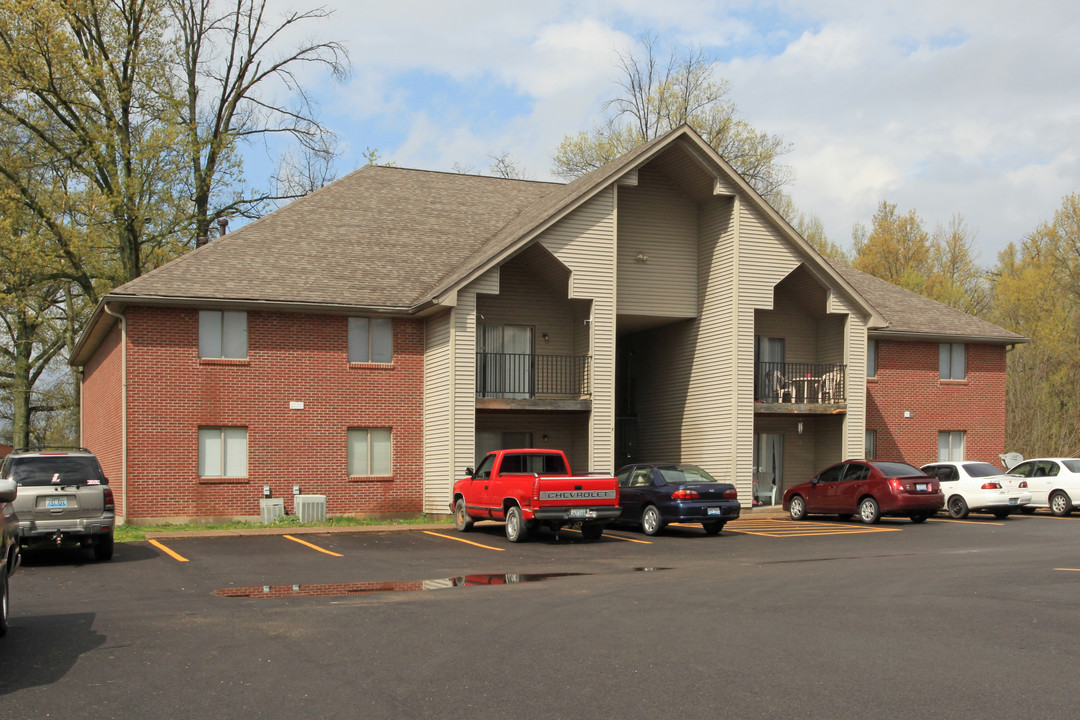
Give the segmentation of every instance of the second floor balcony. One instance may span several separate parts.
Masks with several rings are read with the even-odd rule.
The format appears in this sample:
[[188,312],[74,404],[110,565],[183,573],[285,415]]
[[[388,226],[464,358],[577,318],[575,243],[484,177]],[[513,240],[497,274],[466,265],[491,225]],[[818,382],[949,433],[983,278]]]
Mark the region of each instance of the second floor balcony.
[[755,378],[755,401],[759,403],[793,404],[846,405],[846,365],[834,363],[789,363],[759,362],[756,367]]
[[548,355],[542,354],[477,352],[476,357],[476,398],[481,399],[566,400],[583,400],[590,398],[590,355]]

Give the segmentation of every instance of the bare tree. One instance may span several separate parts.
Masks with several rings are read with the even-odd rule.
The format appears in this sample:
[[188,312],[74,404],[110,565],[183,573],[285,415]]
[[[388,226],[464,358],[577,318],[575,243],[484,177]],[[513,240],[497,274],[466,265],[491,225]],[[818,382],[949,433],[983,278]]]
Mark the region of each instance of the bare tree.
[[488,156],[491,161],[489,167],[489,171],[491,175],[507,179],[529,179],[524,169],[520,167],[516,161],[509,152],[503,152],[498,154],[489,154]]
[[[333,177],[330,167],[338,148],[331,132],[318,120],[315,101],[305,90],[298,75],[301,69],[318,64],[340,79],[347,73],[348,58],[345,48],[337,41],[304,41],[292,46],[287,44],[293,32],[306,23],[327,18],[331,12],[323,8],[289,12],[276,19],[269,19],[265,0],[166,0],[177,30],[176,73],[184,101],[178,108],[181,125],[186,128],[195,237],[208,236],[213,218],[230,215],[257,216],[266,202],[296,197]],[[271,190],[251,191],[241,188],[239,143],[251,144],[259,140],[271,152],[279,138],[296,142],[298,149],[286,154]]]

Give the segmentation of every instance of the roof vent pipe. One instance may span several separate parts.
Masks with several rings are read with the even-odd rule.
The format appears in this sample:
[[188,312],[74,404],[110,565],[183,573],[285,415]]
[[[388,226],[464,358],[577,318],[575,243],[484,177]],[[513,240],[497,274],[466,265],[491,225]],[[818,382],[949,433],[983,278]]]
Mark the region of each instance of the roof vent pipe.
[[227,233],[228,219],[224,217],[217,219],[217,223],[219,228],[219,237],[223,236]]

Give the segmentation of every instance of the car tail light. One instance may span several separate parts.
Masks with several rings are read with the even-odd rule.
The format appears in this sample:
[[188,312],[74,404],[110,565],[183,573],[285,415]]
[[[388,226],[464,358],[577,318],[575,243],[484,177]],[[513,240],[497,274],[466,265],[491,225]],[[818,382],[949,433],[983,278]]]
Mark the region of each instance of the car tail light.
[[538,475],[534,481],[534,485],[532,490],[531,501],[530,506],[540,508],[540,481]]
[[1002,487],[1000,483],[996,482],[985,482],[981,487],[981,489],[986,490],[1001,489]]
[[734,488],[730,488],[724,491],[723,497],[733,499],[737,498],[738,494],[737,490]]
[[114,497],[114,493],[110,487],[106,486],[104,489],[104,496],[105,510],[114,510],[115,506]]
[[696,490],[681,488],[672,493],[672,498],[675,499],[682,500],[695,499],[699,498],[699,494]]
[[892,478],[888,481],[890,489],[894,492],[904,492],[905,488],[903,483],[900,479],[896,478]]
[[1025,481],[1021,481],[1018,486],[1019,488],[1024,489],[1028,488],[1028,483]]

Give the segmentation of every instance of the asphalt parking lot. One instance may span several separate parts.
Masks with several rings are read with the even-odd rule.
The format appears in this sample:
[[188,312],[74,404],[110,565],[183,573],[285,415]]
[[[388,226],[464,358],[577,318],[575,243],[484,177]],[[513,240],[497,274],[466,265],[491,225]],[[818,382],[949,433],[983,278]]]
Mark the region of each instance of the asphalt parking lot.
[[463,535],[448,526],[407,531],[170,538],[118,545],[112,562],[97,563],[78,551],[28,555],[12,581],[11,630],[0,642],[0,717],[398,718],[535,717],[916,718],[1074,718],[1080,621],[1080,517],[1056,518],[1042,514],[1005,520],[935,518],[922,525],[887,518],[879,525],[748,516],[710,538],[697,526],[675,527],[656,539],[618,528],[592,544],[573,532],[543,533],[527,544],[509,544],[495,523]]

